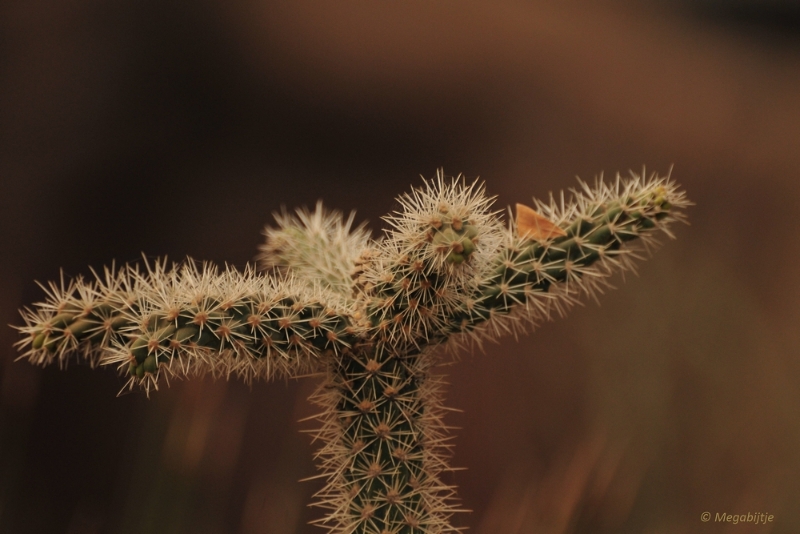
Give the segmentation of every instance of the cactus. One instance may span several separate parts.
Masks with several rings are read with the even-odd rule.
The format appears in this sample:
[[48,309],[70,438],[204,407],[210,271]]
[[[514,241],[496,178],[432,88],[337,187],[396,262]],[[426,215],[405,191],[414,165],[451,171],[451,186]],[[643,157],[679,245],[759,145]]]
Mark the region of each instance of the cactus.
[[277,215],[277,227],[267,229],[258,271],[248,266],[242,271],[191,262],[170,265],[164,260],[137,266],[110,267],[90,281],[79,278],[46,286],[47,300],[23,311],[22,337],[17,344],[23,358],[40,365],[82,359],[93,365],[113,365],[128,378],[124,388],[142,387],[149,393],[171,378],[199,375],[268,379],[318,373],[325,377],[311,399],[321,407],[317,437],[323,444],[316,456],[327,485],[316,495],[316,504],[327,511],[316,523],[335,533],[411,534],[453,532],[450,517],[459,510],[455,490],[444,482],[450,447],[448,428],[443,421],[442,380],[432,369],[441,359],[437,346],[454,350],[538,325],[556,313],[561,315],[584,296],[597,297],[613,273],[632,269],[642,250],[649,250],[673,221],[685,221],[686,195],[667,177],[636,175],[607,184],[599,179],[592,188],[582,182],[569,200],[536,201],[533,208],[517,204],[517,217],[504,225],[481,184],[445,177],[440,170],[435,178],[399,198],[400,209],[385,218],[390,228],[375,241],[363,226],[353,228],[353,219],[321,207]]

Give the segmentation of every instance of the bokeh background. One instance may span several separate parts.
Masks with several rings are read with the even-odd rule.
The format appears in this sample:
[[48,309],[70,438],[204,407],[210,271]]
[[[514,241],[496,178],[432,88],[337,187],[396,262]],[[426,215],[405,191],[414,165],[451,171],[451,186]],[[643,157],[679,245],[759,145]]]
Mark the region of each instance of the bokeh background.
[[[395,208],[394,197],[437,171],[482,178],[502,206],[576,185],[574,175],[590,180],[600,172],[671,172],[696,204],[677,236],[610,293],[518,340],[508,339],[448,366],[451,424],[458,427],[453,465],[469,467],[452,475],[467,512],[454,520],[476,534],[579,533],[800,533],[800,82],[800,10],[789,2],[665,2],[641,0],[477,2],[464,1],[70,0],[6,0],[0,11],[0,324],[19,324],[18,308],[44,298],[34,282],[90,273],[89,268],[163,255],[243,265],[254,258],[263,226],[281,206],[313,205],[317,199],[369,221],[378,236],[381,215]],[[179,382],[147,399],[140,393],[116,396],[124,381],[111,370],[37,368],[14,360],[16,332],[0,328],[0,533],[311,533],[320,511],[306,506],[320,482],[296,482],[315,473],[308,423],[297,422],[315,412],[305,399],[315,387],[314,379],[252,385],[208,381]],[[774,514],[771,525],[727,525],[699,520],[702,512]]]

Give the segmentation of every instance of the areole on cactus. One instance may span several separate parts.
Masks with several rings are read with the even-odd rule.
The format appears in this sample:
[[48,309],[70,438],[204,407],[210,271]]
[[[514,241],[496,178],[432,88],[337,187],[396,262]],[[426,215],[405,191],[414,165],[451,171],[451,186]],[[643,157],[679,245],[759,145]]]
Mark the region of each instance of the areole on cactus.
[[573,190],[570,199],[536,201],[533,208],[518,204],[516,218],[504,224],[482,185],[444,176],[440,170],[435,178],[399,198],[400,209],[385,218],[390,227],[377,240],[350,218],[322,207],[277,215],[277,227],[268,228],[258,270],[250,266],[241,271],[188,261],[170,266],[166,260],[106,269],[89,282],[80,278],[48,284],[46,300],[25,311],[18,348],[31,363],[66,365],[70,359],[84,359],[92,365],[115,366],[128,377],[125,389],[141,385],[148,393],[171,378],[211,374],[216,377],[236,375],[246,380],[319,374],[324,377],[312,400],[322,407],[317,435],[323,444],[316,456],[327,485],[316,495],[316,504],[327,511],[316,523],[335,533],[426,534],[455,531],[449,519],[458,509],[455,490],[441,479],[448,469],[449,441],[443,418],[442,379],[431,370],[440,361],[438,346],[454,350],[533,326],[606,287],[610,275],[633,268],[639,250],[650,250],[660,232],[672,237],[670,223],[685,220],[683,210],[690,202],[669,177],[634,175]]

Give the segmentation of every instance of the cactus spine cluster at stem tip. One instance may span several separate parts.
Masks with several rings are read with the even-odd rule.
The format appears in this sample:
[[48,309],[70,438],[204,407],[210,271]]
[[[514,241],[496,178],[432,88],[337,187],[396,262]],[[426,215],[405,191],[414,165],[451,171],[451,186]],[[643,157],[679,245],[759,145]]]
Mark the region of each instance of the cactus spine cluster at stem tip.
[[596,296],[613,273],[633,269],[638,250],[649,250],[661,232],[671,237],[670,223],[685,220],[686,197],[668,177],[634,175],[573,190],[570,198],[517,206],[517,217],[504,224],[482,185],[444,176],[440,170],[435,178],[399,198],[400,209],[385,218],[390,228],[375,240],[363,226],[353,227],[353,219],[321,207],[276,215],[278,226],[267,229],[258,270],[248,267],[241,271],[188,261],[170,266],[166,260],[106,270],[92,280],[77,279],[48,284],[46,300],[23,312],[19,352],[33,363],[65,365],[74,357],[96,365],[115,365],[127,378],[125,389],[141,385],[148,393],[170,378],[198,375],[269,379],[319,373],[325,378],[312,398],[321,408],[317,438],[323,443],[316,457],[327,485],[316,495],[316,504],[327,511],[317,523],[334,533],[427,534],[456,531],[449,520],[458,509],[454,488],[445,483],[450,444],[441,401],[442,379],[432,371],[438,360],[437,345],[454,349],[532,326],[564,311],[584,296]]

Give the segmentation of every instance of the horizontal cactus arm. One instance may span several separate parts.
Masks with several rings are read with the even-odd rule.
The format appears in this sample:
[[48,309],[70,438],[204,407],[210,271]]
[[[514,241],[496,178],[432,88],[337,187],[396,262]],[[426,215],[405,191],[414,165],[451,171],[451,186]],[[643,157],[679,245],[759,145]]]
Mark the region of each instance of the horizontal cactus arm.
[[148,266],[144,272],[129,266],[119,270],[107,269],[103,277],[87,282],[79,278],[67,284],[49,286],[48,299],[23,313],[26,325],[18,328],[23,336],[17,345],[23,357],[40,366],[56,362],[63,366],[72,358],[83,358],[93,365],[115,365],[129,376],[128,386],[157,387],[160,378],[191,376],[209,372],[216,376],[240,375],[245,379],[297,376],[318,369],[320,361],[339,353],[356,339],[358,334],[351,321],[351,312],[342,298],[322,288],[299,283],[290,278],[273,278],[260,275],[248,268],[241,273],[229,267],[221,271],[209,265],[198,266],[190,262],[168,268],[165,261]]
[[527,234],[514,225],[508,231],[505,245],[497,256],[493,270],[465,307],[451,317],[453,332],[469,331],[496,318],[497,325],[486,325],[490,337],[514,327],[513,323],[503,323],[503,317],[510,317],[513,321],[523,315],[528,324],[548,319],[553,310],[561,314],[582,295],[595,296],[608,282],[608,277],[617,272],[635,269],[635,260],[640,258],[636,249],[652,248],[659,233],[670,235],[669,224],[686,220],[682,210],[690,204],[675,184],[668,179],[653,176],[649,179],[635,176],[628,180],[618,179],[612,186],[599,182],[593,190],[585,186],[568,205],[536,203],[545,221],[553,221],[558,232],[546,232],[541,236]]

